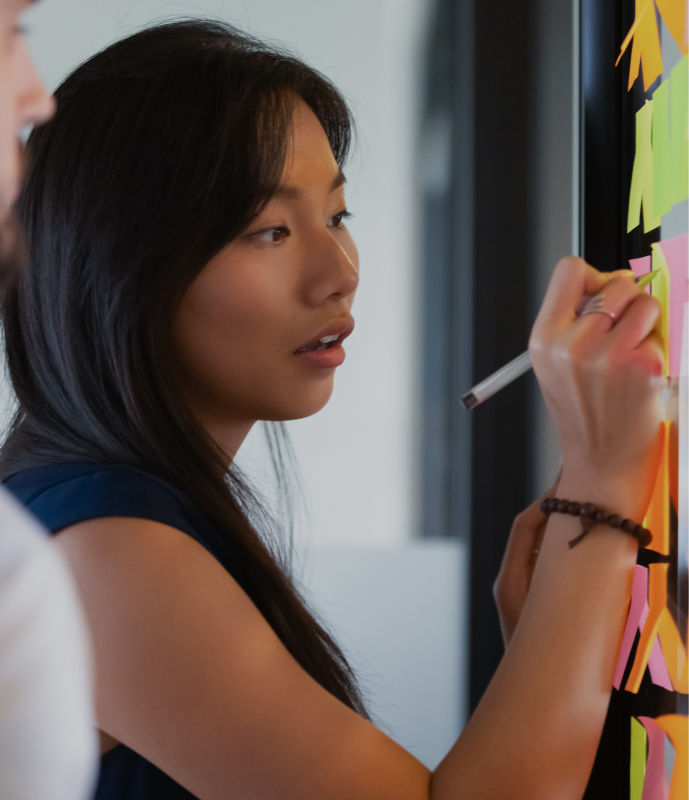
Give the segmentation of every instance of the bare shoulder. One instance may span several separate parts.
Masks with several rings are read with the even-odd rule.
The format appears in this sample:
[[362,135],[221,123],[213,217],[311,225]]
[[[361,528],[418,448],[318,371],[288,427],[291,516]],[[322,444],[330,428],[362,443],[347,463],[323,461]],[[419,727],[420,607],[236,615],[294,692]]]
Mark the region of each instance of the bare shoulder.
[[189,535],[168,525],[145,519],[129,517],[105,517],[85,521],[69,526],[53,537],[57,546],[68,560],[81,586],[101,587],[107,592],[109,579],[120,581],[123,569],[129,577],[128,581],[132,589],[136,584],[136,576],[144,576],[155,583],[169,581],[176,569],[183,569],[187,575],[190,569],[206,572],[229,588],[233,582],[227,572],[208,551]]
[[377,800],[427,797],[428,771],[409,754],[327,692],[300,667],[235,580],[208,551],[187,534],[159,523],[138,519],[110,517],[79,523],[61,531],[55,539],[72,566],[90,624],[96,658],[98,726],[103,732],[134,749],[203,800],[232,797],[291,798],[358,798]]

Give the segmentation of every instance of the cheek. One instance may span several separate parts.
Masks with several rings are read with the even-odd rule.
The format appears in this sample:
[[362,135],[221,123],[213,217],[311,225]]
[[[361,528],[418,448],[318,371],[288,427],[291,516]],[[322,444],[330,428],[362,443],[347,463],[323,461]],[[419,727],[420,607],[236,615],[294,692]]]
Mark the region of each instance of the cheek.
[[288,288],[274,281],[260,281],[260,271],[227,275],[220,268],[206,275],[202,274],[192,284],[183,299],[177,316],[175,328],[184,372],[196,387],[207,393],[221,394],[249,392],[261,377],[271,373],[284,349]]

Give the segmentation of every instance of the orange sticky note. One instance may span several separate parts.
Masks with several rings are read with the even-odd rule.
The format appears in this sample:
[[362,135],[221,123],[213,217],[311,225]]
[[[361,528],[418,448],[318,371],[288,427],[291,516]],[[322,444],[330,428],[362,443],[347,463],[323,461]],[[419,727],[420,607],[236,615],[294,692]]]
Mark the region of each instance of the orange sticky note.
[[655,447],[656,458],[655,481],[650,503],[644,518],[643,525],[651,531],[653,538],[647,549],[649,549],[664,555],[669,555],[669,529],[670,525],[669,504],[670,484],[669,465],[670,443],[670,421],[666,420],[661,423]]
[[667,594],[667,578],[668,564],[657,563],[649,565],[649,612],[641,633],[633,665],[625,689],[633,693],[638,693],[644,673],[646,669],[657,636],[660,640],[663,655],[674,690],[684,694],[689,693],[689,681],[687,653],[678,631],[666,604]]
[[688,51],[686,39],[687,11],[687,5],[686,0],[656,0],[658,10],[670,33],[680,49],[683,55],[687,55]]
[[675,751],[675,757],[669,792],[669,800],[686,800],[689,795],[688,764],[689,737],[688,717],[676,714],[668,714],[656,718],[652,721],[665,732],[669,738]]
[[679,510],[679,446],[678,425],[674,422],[670,423],[669,445],[668,462],[669,466],[670,496],[676,512]]
[[[629,692],[638,693],[655,642],[660,630],[660,624],[664,614],[670,615],[666,605],[667,597],[667,564],[651,564],[648,569],[648,615],[642,629],[631,670],[625,688]],[[677,689],[675,681],[677,670],[672,671],[667,661],[667,654],[663,646],[663,654],[673,686]]]
[[653,1],[636,0],[636,15],[629,75],[628,89],[630,89],[638,76],[640,65],[643,71],[644,89],[646,92],[651,85],[663,71],[660,42]]

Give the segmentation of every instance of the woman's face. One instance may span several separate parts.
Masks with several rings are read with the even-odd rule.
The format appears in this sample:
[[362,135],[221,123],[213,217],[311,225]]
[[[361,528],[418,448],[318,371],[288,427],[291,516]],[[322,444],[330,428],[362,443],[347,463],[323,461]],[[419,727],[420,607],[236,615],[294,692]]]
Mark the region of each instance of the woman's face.
[[293,116],[293,138],[279,190],[246,231],[214,257],[192,283],[183,298],[174,325],[180,355],[185,395],[200,420],[211,430],[234,424],[245,425],[260,420],[286,420],[306,417],[321,409],[331,396],[335,369],[344,361],[343,339],[353,331],[353,319],[350,312],[358,282],[358,254],[343,221],[346,216],[343,179],[320,122],[304,102],[298,101]]

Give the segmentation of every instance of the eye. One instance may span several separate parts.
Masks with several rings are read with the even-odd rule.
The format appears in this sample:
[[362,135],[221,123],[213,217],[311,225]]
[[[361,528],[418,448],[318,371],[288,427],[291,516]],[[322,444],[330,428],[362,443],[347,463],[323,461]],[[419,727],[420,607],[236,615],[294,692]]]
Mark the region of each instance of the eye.
[[348,210],[344,210],[331,217],[329,222],[331,223],[330,227],[340,228],[344,228],[344,220],[349,219],[353,216]]
[[285,239],[290,235],[290,231],[286,227],[278,226],[273,226],[275,227],[268,228],[253,234],[253,238],[260,242],[264,243],[275,244],[279,243]]

